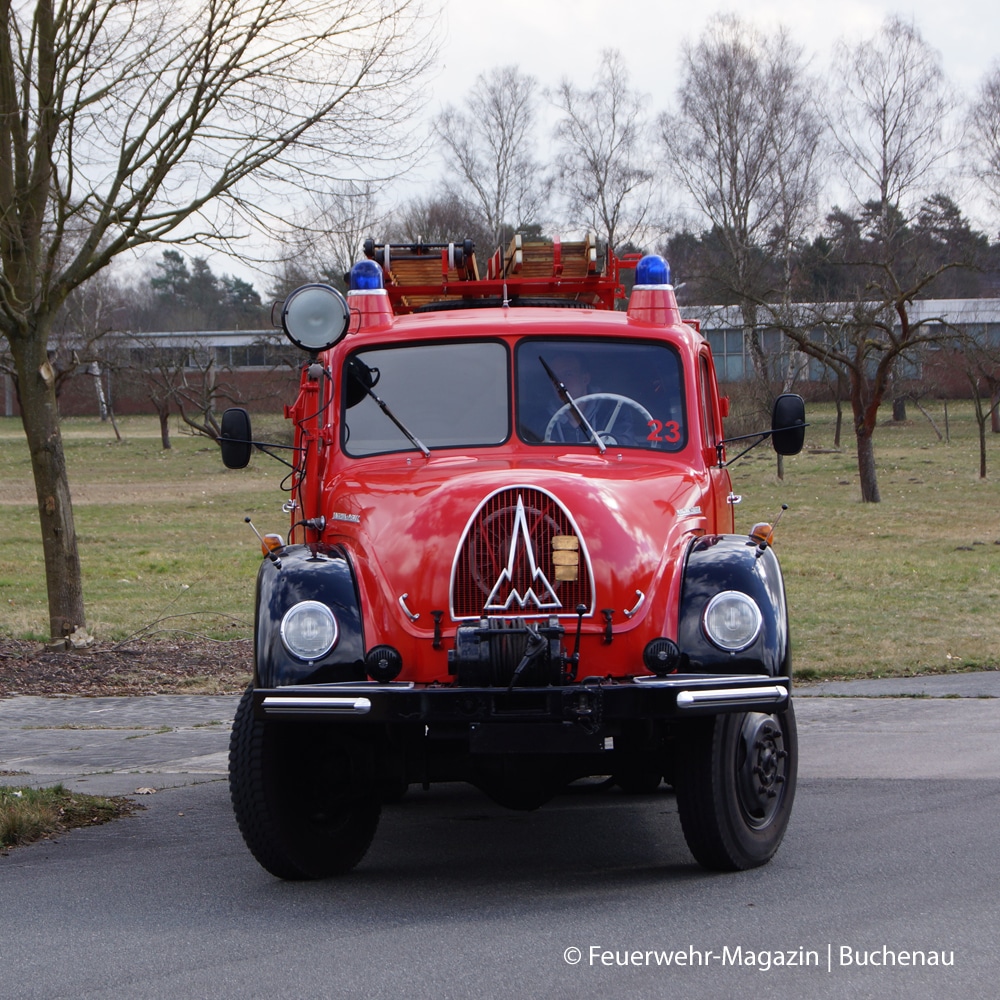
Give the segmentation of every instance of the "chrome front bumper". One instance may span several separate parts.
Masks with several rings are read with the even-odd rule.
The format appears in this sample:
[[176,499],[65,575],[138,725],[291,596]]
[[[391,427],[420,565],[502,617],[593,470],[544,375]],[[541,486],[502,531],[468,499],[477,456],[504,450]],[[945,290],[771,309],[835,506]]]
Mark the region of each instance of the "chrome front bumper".
[[673,719],[741,711],[777,712],[783,710],[790,698],[790,678],[755,675],[693,675],[689,674],[616,681],[596,678],[569,685],[532,688],[476,688],[445,685],[418,685],[411,682],[347,682],[254,690],[254,709],[259,718],[317,717],[379,723],[574,722],[593,718],[602,722],[638,719]]

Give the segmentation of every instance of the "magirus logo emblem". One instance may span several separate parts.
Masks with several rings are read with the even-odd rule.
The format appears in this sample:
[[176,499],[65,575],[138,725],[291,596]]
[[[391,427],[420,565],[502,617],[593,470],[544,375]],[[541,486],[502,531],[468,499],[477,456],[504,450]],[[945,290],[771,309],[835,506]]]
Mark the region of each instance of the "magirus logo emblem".
[[551,493],[532,485],[514,484],[494,491],[479,504],[463,531],[452,568],[450,589],[453,620],[473,620],[484,617],[574,617],[580,604],[593,608],[593,575],[584,542],[570,513]]
[[[551,584],[538,564],[527,522],[523,500],[519,495],[517,502],[506,566],[501,571],[484,605],[484,610],[491,612],[507,612],[513,607],[523,610],[530,608],[540,611],[559,610],[562,605]],[[522,593],[518,586],[518,581],[527,581],[528,585]]]

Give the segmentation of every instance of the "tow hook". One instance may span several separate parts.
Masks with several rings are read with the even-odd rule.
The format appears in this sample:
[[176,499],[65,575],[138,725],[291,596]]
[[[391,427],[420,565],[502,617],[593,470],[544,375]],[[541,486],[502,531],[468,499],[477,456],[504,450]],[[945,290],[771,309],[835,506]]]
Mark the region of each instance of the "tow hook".
[[613,619],[614,609],[602,609],[602,614],[605,621],[604,636],[603,643],[610,646],[613,640],[612,617]]

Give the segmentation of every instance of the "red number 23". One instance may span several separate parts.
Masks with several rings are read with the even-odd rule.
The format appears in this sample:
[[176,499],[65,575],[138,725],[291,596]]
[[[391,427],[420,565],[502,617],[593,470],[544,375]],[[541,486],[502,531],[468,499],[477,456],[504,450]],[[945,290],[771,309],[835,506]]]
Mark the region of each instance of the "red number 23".
[[651,430],[647,438],[648,441],[659,442],[665,442],[673,444],[678,443],[681,438],[679,424],[675,421],[669,421],[665,423],[654,419],[647,422]]

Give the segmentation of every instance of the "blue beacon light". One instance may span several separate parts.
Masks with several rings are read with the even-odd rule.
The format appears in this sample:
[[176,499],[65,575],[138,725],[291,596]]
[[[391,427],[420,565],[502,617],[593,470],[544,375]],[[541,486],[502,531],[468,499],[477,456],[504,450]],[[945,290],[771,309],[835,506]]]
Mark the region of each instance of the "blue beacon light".
[[374,260],[362,260],[354,264],[351,269],[349,278],[350,288],[353,291],[378,290],[383,288],[382,272],[380,267]]
[[664,257],[657,255],[647,255],[640,259],[636,267],[635,285],[640,286],[657,286],[670,285],[671,277],[669,264]]

